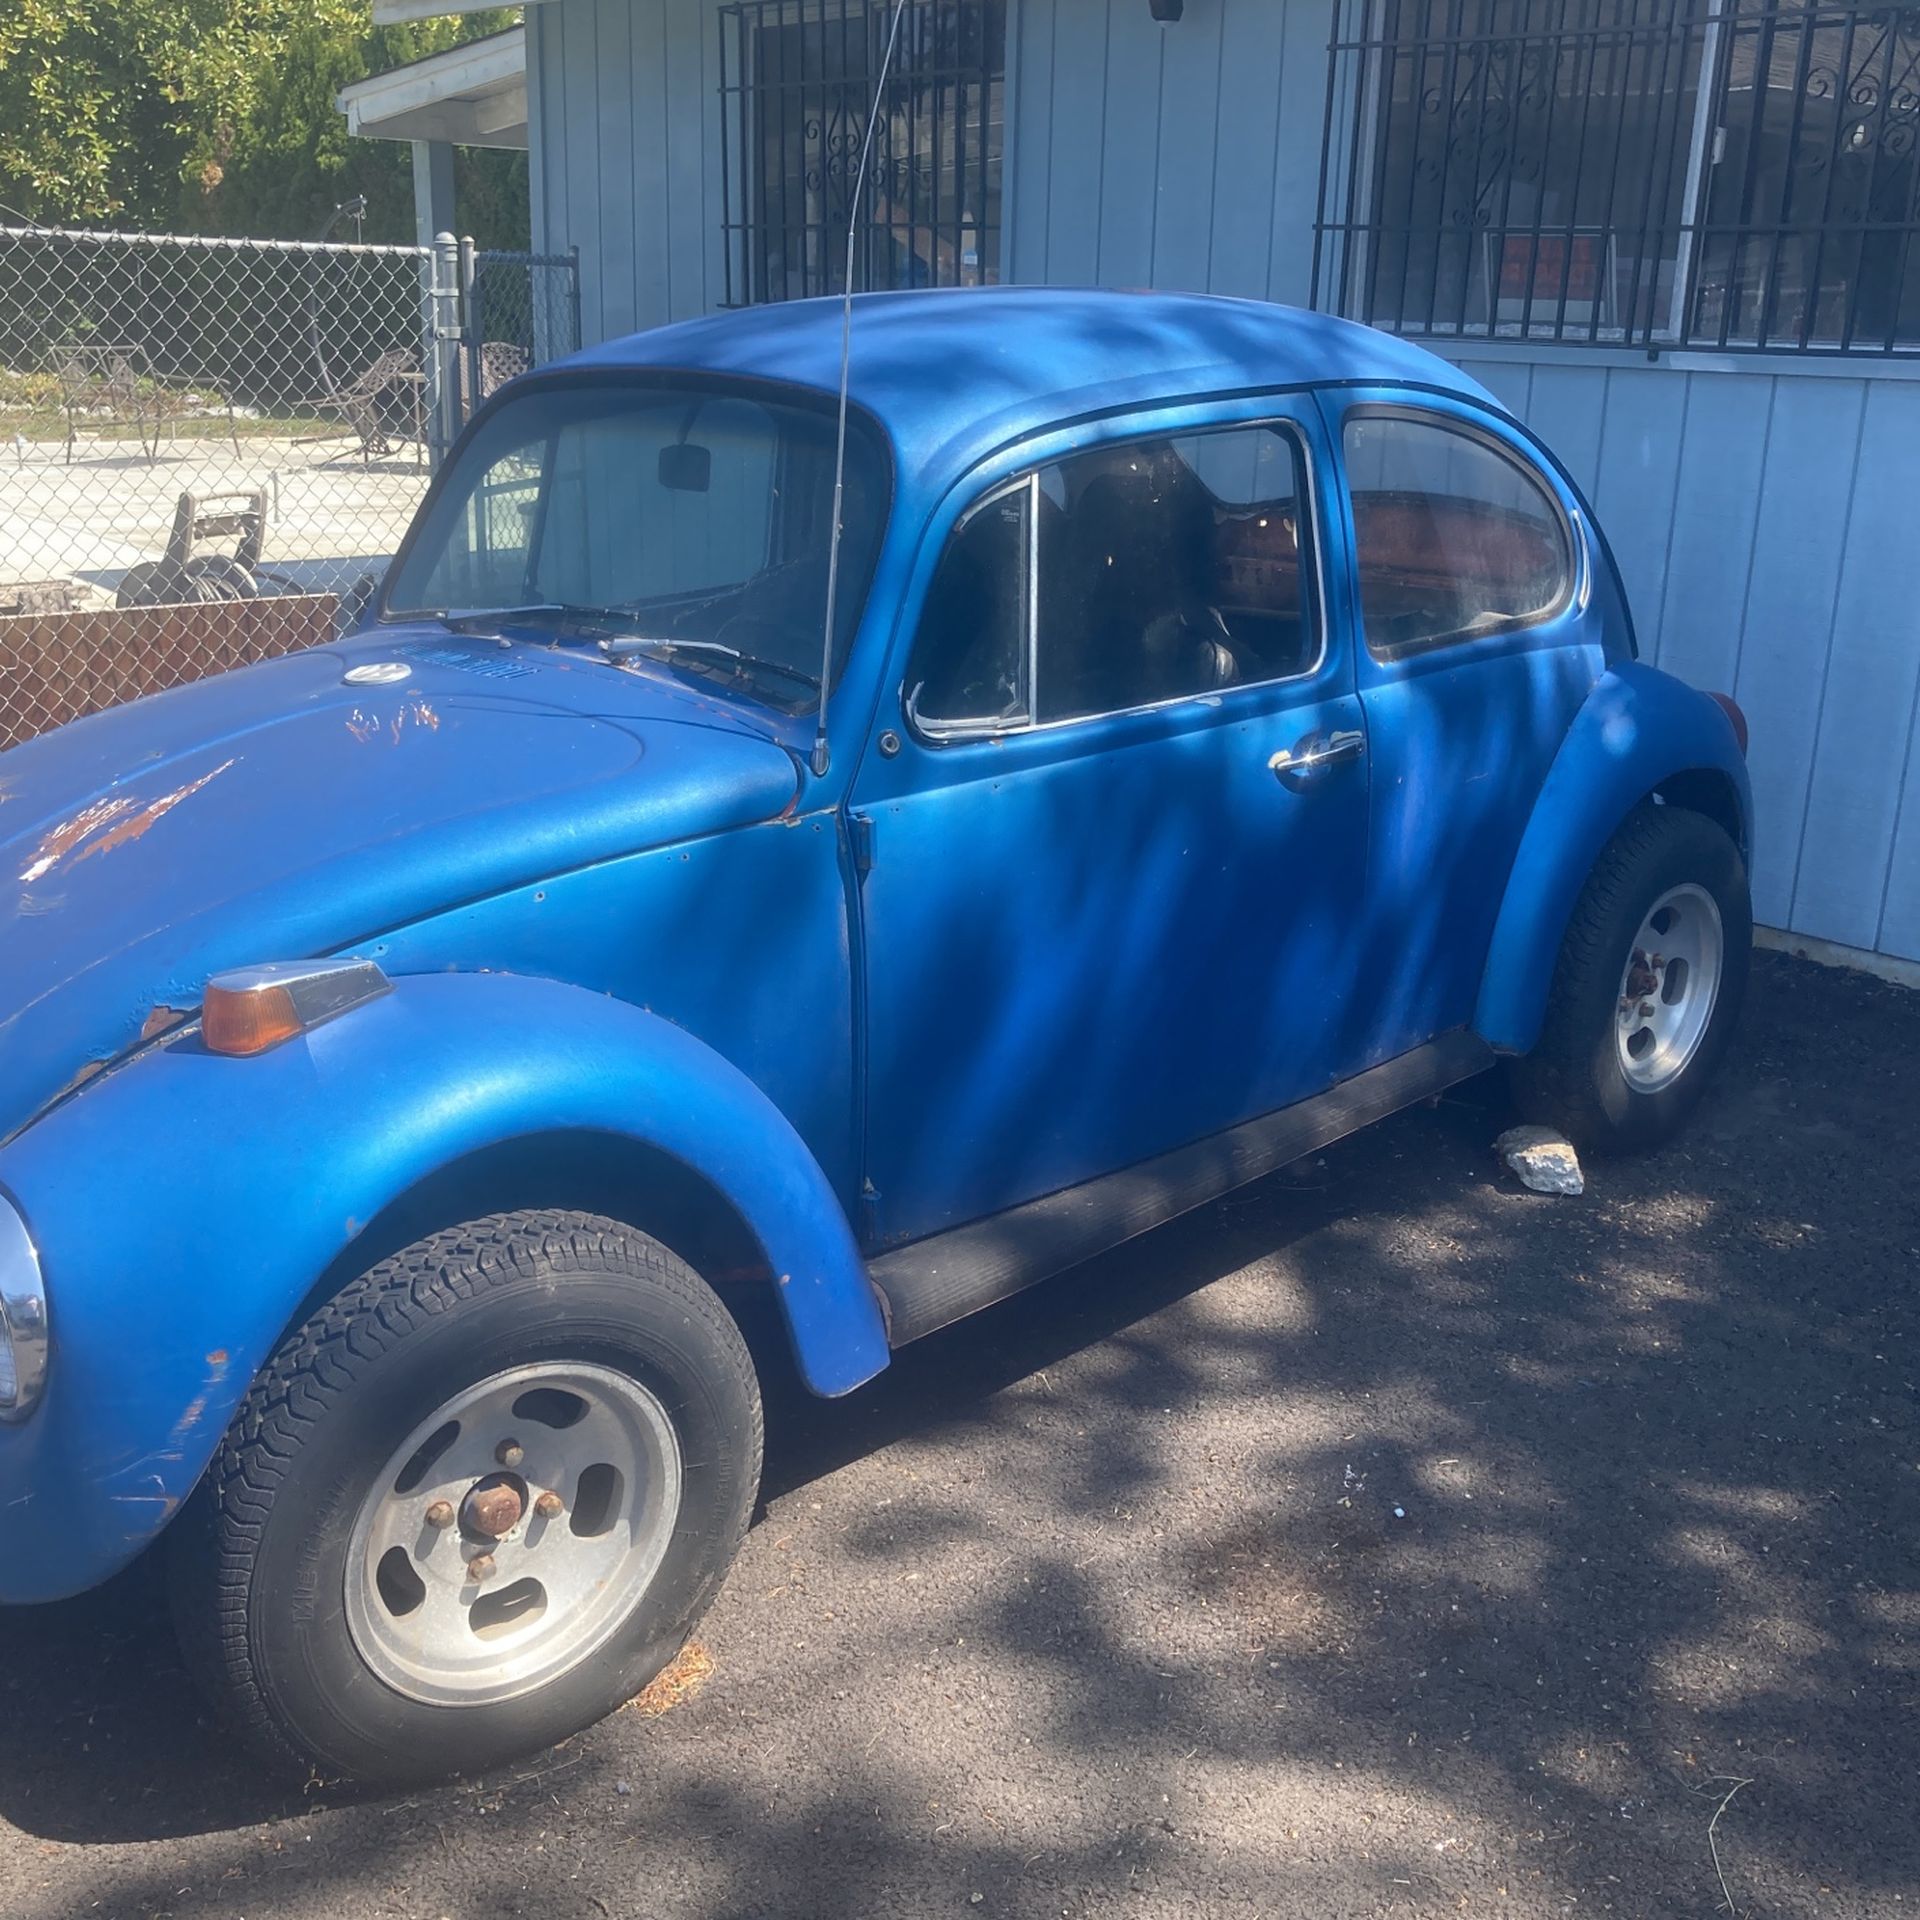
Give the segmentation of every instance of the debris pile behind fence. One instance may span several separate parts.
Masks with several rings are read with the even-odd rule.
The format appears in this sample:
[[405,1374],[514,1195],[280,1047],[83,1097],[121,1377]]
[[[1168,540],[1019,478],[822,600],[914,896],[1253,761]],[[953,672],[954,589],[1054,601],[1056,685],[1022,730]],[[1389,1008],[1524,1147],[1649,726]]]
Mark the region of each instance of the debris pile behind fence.
[[[167,622],[166,685],[299,645],[349,621],[378,581],[466,409],[511,376],[577,345],[576,264],[570,259],[459,249],[249,241],[0,227],[0,748],[60,719],[129,697],[126,675],[75,667],[73,627],[54,625],[60,615],[173,605],[189,610]],[[265,618],[235,610],[284,595],[309,603],[300,617]],[[100,658],[111,652],[112,619],[87,627]]]

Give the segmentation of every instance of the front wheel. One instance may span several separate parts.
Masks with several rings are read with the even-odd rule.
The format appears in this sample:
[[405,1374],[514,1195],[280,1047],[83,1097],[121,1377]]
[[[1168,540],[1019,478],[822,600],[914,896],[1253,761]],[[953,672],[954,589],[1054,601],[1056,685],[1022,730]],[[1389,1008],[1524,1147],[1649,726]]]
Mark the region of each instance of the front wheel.
[[1602,852],[1576,905],[1555,969],[1543,1031],[1536,1049],[1510,1069],[1515,1103],[1524,1118],[1557,1128],[1578,1145],[1600,1153],[1652,1148],[1675,1132],[1698,1102],[1730,1042],[1745,988],[1753,936],[1746,867],[1732,839],[1712,820],[1685,809],[1648,803],[1635,810]]
[[763,1434],[757,1382],[738,1328],[706,1285],[658,1242],[609,1220],[573,1213],[519,1213],[483,1220],[419,1241],[352,1283],[288,1338],[255,1382],[173,1541],[174,1606],[184,1646],[223,1706],[260,1747],[313,1773],[391,1784],[478,1770],[569,1736],[633,1696],[676,1654],[734,1558],[757,1488]]

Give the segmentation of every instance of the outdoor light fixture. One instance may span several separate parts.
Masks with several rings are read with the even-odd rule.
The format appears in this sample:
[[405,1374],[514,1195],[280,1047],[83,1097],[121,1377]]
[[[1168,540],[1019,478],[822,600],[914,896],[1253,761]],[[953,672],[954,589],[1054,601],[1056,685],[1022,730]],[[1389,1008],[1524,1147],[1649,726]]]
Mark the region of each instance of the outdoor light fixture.
[[1163,23],[1179,21],[1183,17],[1184,7],[1184,0],[1149,0],[1150,9],[1153,19]]

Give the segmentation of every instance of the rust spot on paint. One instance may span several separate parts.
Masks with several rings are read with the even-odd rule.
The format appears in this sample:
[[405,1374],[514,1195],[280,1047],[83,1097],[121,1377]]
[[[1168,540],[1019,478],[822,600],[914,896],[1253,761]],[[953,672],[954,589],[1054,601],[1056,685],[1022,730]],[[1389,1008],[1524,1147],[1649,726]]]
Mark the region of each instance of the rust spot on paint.
[[223,1372],[230,1363],[230,1355],[226,1349],[215,1349],[206,1356],[207,1363],[210,1367]]
[[75,855],[75,866],[96,854],[110,853],[120,846],[140,838],[160,819],[206,787],[235,763],[231,758],[201,777],[159,797],[86,843]]
[[75,865],[96,854],[109,853],[143,835],[160,819],[201,790],[235,763],[231,758],[203,776],[141,805],[126,797],[96,800],[48,831],[19,878],[30,885],[50,874],[70,852]]
[[390,744],[397,746],[408,731],[415,728],[438,732],[441,722],[437,709],[419,692],[410,692],[397,705],[390,718],[383,721],[380,715],[357,706],[346,716],[345,725],[351,736],[360,744],[369,744],[384,734]]
[[94,1077],[105,1070],[106,1062],[95,1060],[84,1064],[59,1090],[55,1098],[62,1099],[76,1091]]
[[148,1012],[141,1029],[140,1038],[143,1043],[156,1039],[191,1018],[190,1012],[162,1005],[157,1005]]
[[92,802],[68,819],[50,829],[19,876],[23,883],[33,884],[51,872],[65,854],[91,834],[132,810],[132,801],[122,798]]

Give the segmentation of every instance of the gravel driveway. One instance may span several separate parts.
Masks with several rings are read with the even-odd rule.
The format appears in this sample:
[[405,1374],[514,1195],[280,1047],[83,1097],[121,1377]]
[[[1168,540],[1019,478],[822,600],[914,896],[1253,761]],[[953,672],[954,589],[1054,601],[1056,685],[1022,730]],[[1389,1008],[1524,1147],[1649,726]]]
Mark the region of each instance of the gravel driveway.
[[151,1569],[81,1603],[0,1617],[0,1912],[9,1920],[110,1916],[676,1918],[681,1916],[1586,1914],[1895,1916],[1920,1914],[1920,1296],[1920,995],[1762,954],[1737,1063],[1689,1134],[1655,1160],[1593,1167],[1583,1200],[1525,1195],[1488,1153],[1501,1115],[1484,1089],[1402,1118],[903,1355],[881,1383],[843,1404],[776,1406],[765,1510],[676,1690],[504,1775],[396,1800],[273,1791],[197,1710],[176,1665]]

